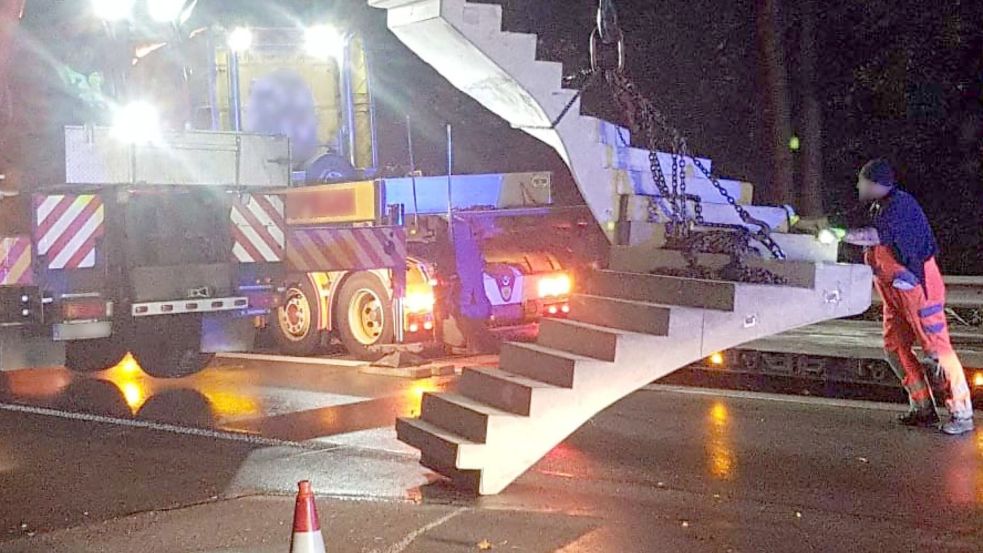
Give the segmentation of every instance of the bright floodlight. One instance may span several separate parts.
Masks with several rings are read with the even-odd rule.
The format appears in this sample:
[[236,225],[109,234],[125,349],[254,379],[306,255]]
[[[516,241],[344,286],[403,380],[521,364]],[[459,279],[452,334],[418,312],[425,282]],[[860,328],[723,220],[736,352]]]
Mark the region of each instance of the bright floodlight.
[[163,23],[177,21],[181,15],[185,4],[185,0],[148,0],[147,9],[148,13],[155,21]]
[[131,16],[134,6],[135,0],[92,0],[92,8],[95,15],[101,19],[109,22],[113,22],[125,19]]
[[227,38],[227,42],[230,49],[236,53],[241,53],[247,51],[251,47],[253,39],[253,35],[250,29],[245,27],[238,27],[231,31]]
[[160,142],[161,138],[161,129],[159,112],[152,104],[142,101],[136,101],[118,108],[116,112],[112,130],[116,138],[122,142],[134,144],[146,144]]
[[341,57],[344,49],[344,38],[342,34],[329,25],[316,25],[305,30],[305,38],[306,50],[309,56],[324,60]]

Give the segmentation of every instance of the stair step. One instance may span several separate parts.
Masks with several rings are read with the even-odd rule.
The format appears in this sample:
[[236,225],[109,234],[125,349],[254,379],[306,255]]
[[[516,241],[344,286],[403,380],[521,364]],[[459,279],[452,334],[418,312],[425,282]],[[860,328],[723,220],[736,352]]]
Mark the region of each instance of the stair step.
[[496,59],[498,63],[504,66],[509,65],[505,69],[509,71],[518,70],[530,71],[537,52],[538,40],[537,36],[532,34],[507,32],[487,37],[487,40],[494,41],[499,41],[509,55],[508,59]]
[[[660,269],[682,270],[689,266],[681,251],[661,249],[648,244],[643,246],[612,246],[609,266],[611,270],[636,273],[656,272]],[[786,278],[790,286],[813,289],[816,279],[816,264],[808,261],[777,260],[761,257],[749,256],[745,260],[748,267],[765,269]],[[717,271],[731,262],[731,256],[726,254],[696,253],[698,266]],[[572,313],[577,313],[578,309],[571,309]]]
[[[667,200],[661,198],[644,195],[633,195],[628,198],[627,212],[623,214],[623,220],[635,222],[664,223],[668,222],[668,217],[663,210],[670,208]],[[707,194],[702,204],[702,218],[708,223],[734,225],[743,226],[752,230],[758,230],[758,225],[744,223],[737,211],[719,196]],[[742,206],[752,217],[765,223],[775,232],[788,232],[794,212],[791,208],[771,206],[747,205]],[[686,218],[690,220],[695,220],[696,216],[695,202],[687,201]],[[658,220],[653,220],[649,207],[653,199],[658,202]]]
[[602,361],[615,362],[619,339],[623,333],[616,329],[575,320],[555,319],[547,318],[540,321],[537,343],[542,346]]
[[571,314],[571,319],[602,326],[633,332],[658,336],[668,336],[671,308],[646,302],[626,300],[585,294],[576,294],[570,298]]
[[479,444],[429,422],[415,418],[398,418],[396,424],[397,438],[404,443],[427,453],[432,459],[449,466],[457,466],[462,448],[480,446]]
[[598,360],[539,344],[519,343],[508,343],[503,345],[500,357],[500,366],[503,371],[557,387],[569,389],[574,387],[575,375],[578,366],[582,369],[587,364],[600,362]]
[[704,280],[653,275],[638,273],[607,271],[596,271],[587,275],[584,292],[593,295],[658,304],[733,312],[736,290],[735,284],[730,282]]
[[[811,234],[789,234],[781,232],[772,232],[771,237],[781,247],[785,257],[784,261],[800,261],[810,263],[836,263],[839,253],[839,246],[835,244],[823,244]],[[666,244],[666,223],[650,223],[646,221],[624,221],[622,225],[622,235],[626,246],[651,249],[661,249]],[[766,249],[757,240],[752,240],[750,245],[759,251],[765,261],[776,261]],[[720,231],[721,229],[697,226],[694,230],[698,232]],[[636,259],[627,258],[632,266],[646,262],[644,256]],[[615,257],[612,253],[612,264]]]
[[452,465],[448,465],[437,460],[432,457],[425,451],[421,451],[421,455],[420,464],[424,467],[429,469],[449,479],[455,488],[463,492],[479,493],[481,480],[481,470],[462,470]]
[[[619,179],[625,183],[622,189],[642,199],[649,196],[664,197],[656,185],[650,170],[624,166],[626,162],[615,159],[616,153],[609,152],[606,164],[611,169],[619,172]],[[725,197],[721,195],[711,181],[701,177],[687,176],[687,194],[699,197],[704,204],[728,205]],[[718,181],[725,190],[736,200],[737,204],[744,206],[751,206],[753,199],[753,186],[749,183],[733,180],[722,179]],[[634,205],[634,209],[629,217],[637,219],[640,212]],[[635,200],[636,204],[642,200]]]
[[[464,2],[461,20],[467,24],[484,28],[491,28],[499,32],[495,34],[506,40],[509,35],[518,34],[514,33],[501,32],[502,24],[502,7],[498,5],[468,2]],[[535,35],[531,35],[535,41]],[[535,49],[532,54],[535,55]]]
[[498,409],[462,395],[447,393],[434,393],[426,392],[423,397],[421,412],[421,419],[477,443],[486,443],[490,428],[496,419],[520,419],[517,415]]
[[621,146],[625,144],[631,144],[631,131],[627,128],[605,120],[596,118],[590,118],[596,121],[596,140],[601,143],[610,146]]
[[465,369],[459,381],[459,391],[464,396],[516,415],[530,416],[532,411],[533,397],[543,393],[552,393],[563,389],[541,381],[518,375],[498,369],[479,367],[470,367]]

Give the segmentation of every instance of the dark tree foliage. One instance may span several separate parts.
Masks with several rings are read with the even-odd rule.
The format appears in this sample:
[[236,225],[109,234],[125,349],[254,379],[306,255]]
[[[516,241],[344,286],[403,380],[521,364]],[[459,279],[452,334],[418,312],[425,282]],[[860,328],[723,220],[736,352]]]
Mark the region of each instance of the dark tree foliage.
[[[960,0],[835,0],[821,3],[814,12],[816,69],[812,85],[822,113],[822,196],[828,211],[857,211],[854,187],[858,167],[869,157],[885,156],[897,163],[903,184],[923,202],[943,245],[942,261],[948,273],[970,274],[983,272],[983,103],[983,2]],[[616,0],[628,39],[630,69],[636,80],[688,137],[693,150],[713,158],[718,173],[757,182],[761,197],[768,198],[771,182],[768,132],[763,108],[768,90],[763,78],[762,55],[755,38],[755,4],[749,1],[721,2],[710,0]],[[539,33],[542,56],[563,61],[569,74],[587,65],[586,46],[595,2],[591,0],[505,0],[506,29]],[[802,115],[806,86],[800,68],[803,3],[784,1],[779,25],[787,55],[793,106],[793,125],[799,130],[805,123]],[[587,109],[618,120],[605,93],[587,93]]]

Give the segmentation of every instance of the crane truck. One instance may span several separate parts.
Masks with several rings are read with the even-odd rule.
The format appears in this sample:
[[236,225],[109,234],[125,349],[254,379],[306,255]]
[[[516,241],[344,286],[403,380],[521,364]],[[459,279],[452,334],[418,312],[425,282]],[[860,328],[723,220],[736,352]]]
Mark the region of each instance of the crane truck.
[[[463,242],[453,243],[449,220],[480,236],[477,251],[458,253],[480,257],[485,267],[483,291],[493,306],[489,322],[494,328],[527,325],[546,315],[563,315],[571,309],[567,301],[573,286],[569,268],[585,256],[567,257],[569,243],[588,242],[592,226],[587,208],[558,208],[552,204],[552,175],[543,172],[428,176],[382,175],[378,168],[378,141],[368,49],[359,35],[323,25],[315,25],[306,29],[245,27],[206,30],[193,40],[203,45],[192,61],[202,82],[192,81],[193,105],[208,106],[198,124],[216,130],[240,130],[290,136],[293,158],[291,195],[307,211],[287,212],[287,223],[344,224],[363,225],[382,212],[401,211],[408,226],[408,259],[405,294],[398,293],[392,276],[385,272],[315,271],[302,259],[292,259],[284,281],[281,305],[264,323],[279,350],[290,355],[311,355],[333,340],[358,357],[372,359],[396,345],[418,346],[440,340],[456,346],[463,346],[450,313],[435,313],[442,287],[454,286],[456,267],[435,263],[441,250],[463,247]],[[158,57],[152,54],[136,63],[149,75],[159,74]],[[309,257],[336,257],[343,254],[322,247],[309,249]],[[370,254],[361,243],[345,244],[352,252]]]
[[[177,2],[162,26],[135,24],[134,2],[92,2],[93,14],[104,19],[108,37],[125,62],[88,75],[59,67],[85,94],[87,102],[117,113],[115,128],[73,127],[65,131],[65,172],[36,190],[63,194],[68,205],[80,190],[119,198],[139,189],[138,197],[158,197],[158,203],[131,215],[118,227],[100,227],[93,241],[109,244],[117,234],[126,235],[133,260],[152,250],[184,247],[188,252],[139,261],[161,269],[133,271],[101,256],[86,260],[86,267],[54,267],[38,273],[47,243],[39,243],[43,226],[13,237],[13,244],[31,243],[32,270],[45,306],[39,329],[55,328],[54,340],[66,343],[69,366],[92,369],[110,366],[123,351],[136,348],[148,372],[182,374],[201,368],[209,356],[182,355],[181,370],[170,357],[157,362],[123,335],[144,335],[144,325],[119,320],[121,311],[145,297],[156,302],[212,296],[224,288],[203,277],[196,280],[186,263],[221,264],[224,245],[232,249],[233,273],[246,266],[253,297],[262,291],[263,299],[236,306],[239,317],[236,346],[210,344],[205,350],[250,349],[255,329],[269,329],[281,351],[292,354],[313,354],[331,337],[361,358],[379,357],[380,347],[398,343],[424,343],[453,334],[453,321],[437,320],[434,313],[441,286],[452,286],[454,268],[433,263],[434,251],[452,246],[438,219],[454,221],[483,234],[484,290],[492,304],[491,325],[510,326],[568,312],[572,281],[558,239],[518,248],[517,234],[547,237],[564,230],[573,241],[585,233],[585,214],[551,208],[551,175],[544,173],[383,178],[378,176],[375,123],[366,51],[359,36],[322,25],[300,28],[202,28],[189,32],[182,27],[194,4]],[[71,271],[98,268],[123,275],[110,297],[97,321],[103,328],[91,339],[76,340],[52,319],[58,294],[95,294],[74,284]],[[182,328],[197,325],[199,314],[178,313],[170,304],[165,311],[139,306],[133,316],[157,316]],[[412,220],[408,258],[403,233],[384,230],[403,221],[404,213]],[[208,211],[206,199],[214,196],[244,203],[238,212],[223,204]],[[125,225],[156,224],[142,239]],[[169,326],[150,326],[152,336],[178,336]],[[198,351],[193,347],[174,347],[156,344],[156,352]],[[209,228],[204,222],[228,219],[231,229]],[[147,2],[146,13],[161,16],[160,2]],[[299,227],[320,227],[323,234],[294,231]],[[104,78],[118,98],[98,89]],[[261,189],[260,201],[241,194]],[[36,199],[46,211],[55,200]],[[200,251],[186,244],[211,244]],[[436,201],[451,209],[433,210]],[[73,239],[76,225],[65,229]]]
[[[92,15],[103,18],[105,39],[124,64],[106,63],[107,93],[100,89],[103,77],[78,79],[79,74],[62,64],[56,67],[59,76],[86,89],[83,101],[111,126],[99,126],[80,113],[68,116],[87,124],[67,126],[33,150],[64,152],[57,166],[32,166],[31,156],[4,160],[17,188],[5,190],[4,220],[11,223],[3,236],[0,293],[3,300],[3,366],[10,368],[63,361],[72,370],[93,372],[119,363],[129,351],[149,375],[174,378],[202,370],[214,353],[252,350],[258,325],[278,304],[285,276],[302,262],[305,271],[347,271],[356,285],[361,275],[386,274],[397,297],[402,297],[406,262],[406,234],[394,212],[378,209],[363,217],[331,220],[348,190],[313,188],[294,195],[292,186],[296,156],[304,154],[284,133],[198,128],[173,105],[191,107],[173,96],[159,103],[149,102],[151,88],[163,94],[174,91],[153,78],[156,70],[141,74],[155,51],[169,47],[188,48],[179,26],[195,3],[171,2],[165,15],[161,2],[148,2],[147,12],[159,25],[134,22],[133,2],[94,2]],[[49,66],[27,67],[39,57],[28,39],[14,43],[4,31],[0,71],[10,70],[9,52],[24,53],[19,77]],[[4,141],[18,151],[42,134],[4,121]],[[33,4],[4,2],[2,14],[8,18],[0,28],[9,30],[24,14],[30,16]],[[29,95],[10,84],[4,92],[20,116]],[[306,258],[304,253],[342,251],[347,244],[359,244],[348,256]],[[44,108],[54,113],[65,106],[54,102]],[[377,184],[370,182],[360,185],[372,195]],[[180,88],[197,83],[187,78]]]

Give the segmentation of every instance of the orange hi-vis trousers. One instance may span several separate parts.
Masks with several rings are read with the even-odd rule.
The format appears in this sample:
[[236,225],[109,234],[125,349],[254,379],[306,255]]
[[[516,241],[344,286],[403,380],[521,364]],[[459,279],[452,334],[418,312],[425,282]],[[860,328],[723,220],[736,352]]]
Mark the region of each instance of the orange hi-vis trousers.
[[962,418],[972,416],[971,396],[963,368],[951,344],[945,313],[945,288],[942,276],[934,257],[925,262],[925,282],[914,286],[912,290],[901,290],[892,286],[896,279],[913,280],[910,271],[896,260],[892,249],[886,245],[868,248],[866,255],[867,262],[875,272],[875,285],[883,300],[883,322],[884,346],[889,362],[902,381],[912,407],[916,409],[934,408],[930,376],[912,349],[916,340],[927,356],[938,364],[946,382],[946,406],[952,416]]

